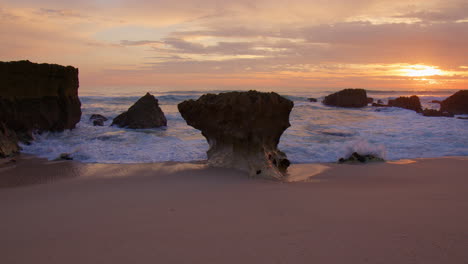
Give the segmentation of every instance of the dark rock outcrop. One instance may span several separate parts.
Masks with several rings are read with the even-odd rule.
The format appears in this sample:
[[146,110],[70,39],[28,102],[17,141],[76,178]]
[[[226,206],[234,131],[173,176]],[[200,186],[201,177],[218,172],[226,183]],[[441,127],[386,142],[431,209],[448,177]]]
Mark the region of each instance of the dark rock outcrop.
[[422,112],[422,107],[418,96],[412,95],[414,96],[408,97],[401,97],[391,100],[388,101],[388,106],[395,107],[403,108],[415,111],[419,113]]
[[116,125],[120,127],[124,127],[134,129],[155,128],[165,126],[167,126],[167,121],[165,116],[163,112],[159,106],[158,101],[153,95],[148,93],[142,97],[133,105],[125,112],[113,119],[112,125]]
[[443,101],[441,102],[441,106],[440,110],[444,112],[449,112],[455,114],[468,114],[468,90],[460,90]]
[[104,126],[104,122],[108,120],[109,119],[99,114],[92,114],[89,120],[92,121],[93,125],[96,126]]
[[388,105],[377,103],[372,103],[372,106],[375,107],[388,107]]
[[319,101],[315,98],[308,98],[308,101],[311,102],[316,102]]
[[331,94],[325,97],[323,101],[323,104],[330,106],[347,107],[352,108],[356,108],[363,107],[367,106],[368,102],[366,91],[363,89],[344,89],[344,90]]
[[78,76],[78,69],[70,66],[65,67],[53,64],[38,64],[27,61],[18,61],[16,62],[0,62],[0,123],[3,123],[10,131],[14,131],[20,141],[25,141],[32,140],[32,132],[55,131],[61,131],[74,128],[81,118],[81,105],[78,95],[78,89],[79,85]]
[[18,153],[19,153],[20,149],[18,145],[18,139],[15,132],[9,129],[2,123],[0,123],[0,158],[3,158],[10,157]]
[[73,160],[73,159],[69,153],[62,153],[59,155],[60,156],[56,158],[55,161],[68,160]]
[[347,158],[340,158],[338,162],[341,163],[358,163],[377,162],[382,162],[385,160],[375,155],[370,154],[362,155],[356,152],[354,152]]
[[250,176],[274,179],[285,179],[287,168],[290,164],[285,154],[277,148],[281,135],[290,126],[289,116],[293,106],[293,102],[275,93],[265,93],[254,91],[247,92],[232,92],[217,94],[207,94],[202,96],[197,100],[188,100],[178,104],[178,109],[188,125],[200,130],[208,142],[210,147],[207,153],[209,166],[235,168],[248,172]]
[[424,115],[422,116],[435,117],[454,117],[454,115],[452,113],[444,112],[438,110],[430,109],[424,109],[422,113]]
[[367,97],[367,102],[368,104],[372,104],[374,101],[374,99],[370,97]]

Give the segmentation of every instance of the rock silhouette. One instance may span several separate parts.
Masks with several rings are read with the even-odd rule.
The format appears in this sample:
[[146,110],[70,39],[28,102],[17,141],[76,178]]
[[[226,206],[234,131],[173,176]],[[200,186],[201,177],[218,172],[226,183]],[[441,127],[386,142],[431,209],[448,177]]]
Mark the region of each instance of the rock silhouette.
[[93,125],[96,126],[104,126],[104,122],[108,120],[106,117],[99,114],[92,114],[89,120],[92,121]]
[[391,100],[388,101],[388,106],[395,107],[403,108],[415,111],[419,113],[423,112],[422,111],[422,108],[419,97],[414,95],[410,97],[399,97],[395,99]]
[[366,91],[363,89],[345,89],[338,92],[329,95],[324,98],[323,104],[330,106],[347,107],[352,108],[356,108],[363,107],[367,106],[368,102]]
[[424,115],[422,116],[435,117],[454,117],[454,115],[450,113],[432,109],[424,109],[422,113]]
[[378,162],[382,162],[385,160],[373,154],[368,154],[362,155],[356,152],[354,152],[347,158],[340,158],[338,161],[338,163],[359,163]]
[[446,99],[441,102],[441,106],[440,110],[444,112],[449,112],[455,114],[468,114],[468,90],[460,90]]
[[79,80],[78,79],[78,69],[70,66],[65,67],[53,64],[38,64],[27,61],[18,61],[14,62],[0,62],[0,122],[9,130],[14,132],[17,136],[18,140],[25,141],[32,140],[32,132],[55,131],[61,131],[74,128],[81,118],[81,105],[78,95]]
[[125,112],[113,119],[112,125],[116,125],[122,127],[134,129],[155,128],[163,126],[167,126],[167,121],[165,116],[163,112],[159,106],[158,101],[154,96],[148,93],[142,97],[133,105]]

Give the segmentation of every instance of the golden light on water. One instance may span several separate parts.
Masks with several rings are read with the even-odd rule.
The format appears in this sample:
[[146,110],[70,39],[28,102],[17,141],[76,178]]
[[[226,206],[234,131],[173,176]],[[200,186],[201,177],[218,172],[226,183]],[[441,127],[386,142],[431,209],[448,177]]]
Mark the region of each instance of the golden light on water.
[[400,75],[411,77],[422,77],[440,75],[444,75],[445,73],[437,67],[433,66],[421,65],[410,65],[399,71],[403,74]]

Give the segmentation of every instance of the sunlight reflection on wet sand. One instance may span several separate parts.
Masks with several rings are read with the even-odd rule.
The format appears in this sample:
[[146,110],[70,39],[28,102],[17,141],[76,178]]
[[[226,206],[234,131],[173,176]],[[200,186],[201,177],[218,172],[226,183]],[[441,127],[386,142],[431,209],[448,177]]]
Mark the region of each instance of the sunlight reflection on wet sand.
[[330,167],[320,164],[293,164],[292,166],[288,168],[288,177],[287,182],[320,182],[320,180],[316,179],[312,179],[312,177],[317,175],[329,169],[330,169]]
[[392,161],[388,161],[385,163],[394,164],[401,165],[415,163],[417,162],[415,160],[407,159],[403,159],[401,160]]

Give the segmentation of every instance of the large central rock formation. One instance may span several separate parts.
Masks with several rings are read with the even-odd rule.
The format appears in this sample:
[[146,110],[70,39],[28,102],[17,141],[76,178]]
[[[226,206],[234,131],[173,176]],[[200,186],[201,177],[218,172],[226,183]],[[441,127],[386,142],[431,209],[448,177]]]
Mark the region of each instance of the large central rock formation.
[[[25,141],[32,140],[32,132],[55,131],[61,131],[74,128],[81,118],[81,104],[78,97],[78,89],[79,85],[78,76],[78,69],[70,66],[65,67],[53,64],[38,64],[27,61],[18,61],[16,62],[0,62],[0,122],[3,141],[8,139],[16,145],[14,138]],[[0,153],[0,156],[7,156],[13,153]]]
[[202,96],[197,100],[184,101],[178,105],[178,109],[188,125],[200,130],[207,140],[210,147],[208,151],[208,165],[216,167],[236,168],[248,172],[250,176],[255,177],[282,179],[286,178],[286,170],[290,163],[285,154],[277,148],[281,135],[290,126],[289,116],[293,106],[293,102],[274,93],[264,93],[253,91],[247,92],[232,92],[217,94],[207,94]]

